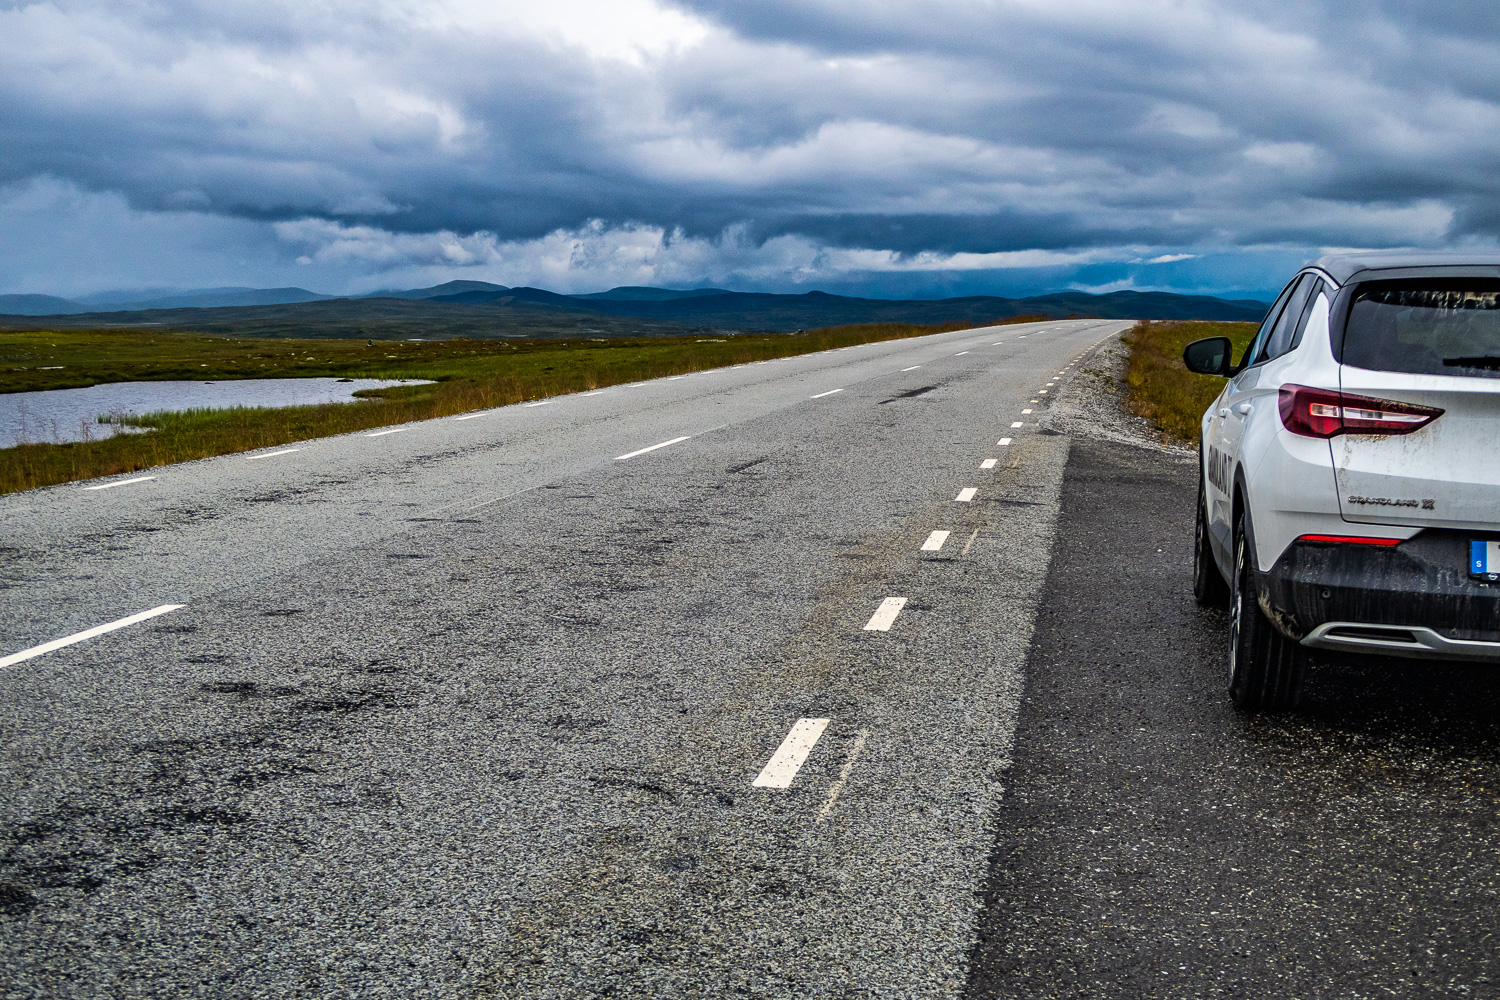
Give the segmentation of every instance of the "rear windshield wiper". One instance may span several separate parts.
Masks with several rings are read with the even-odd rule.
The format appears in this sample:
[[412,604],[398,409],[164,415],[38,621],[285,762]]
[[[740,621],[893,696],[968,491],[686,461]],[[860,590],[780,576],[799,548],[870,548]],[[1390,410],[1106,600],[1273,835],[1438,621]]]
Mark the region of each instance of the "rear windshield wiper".
[[1500,369],[1500,356],[1487,355],[1487,356],[1449,358],[1442,359],[1445,366],[1490,369]]

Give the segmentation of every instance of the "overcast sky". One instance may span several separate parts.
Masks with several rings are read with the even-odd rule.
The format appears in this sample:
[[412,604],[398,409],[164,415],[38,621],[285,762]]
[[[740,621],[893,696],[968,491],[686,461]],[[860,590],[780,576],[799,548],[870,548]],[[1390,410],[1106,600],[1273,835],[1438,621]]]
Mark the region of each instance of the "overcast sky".
[[111,288],[298,285],[335,294],[470,278],[580,292],[631,284],[902,296],[1139,288],[1265,296],[1322,249],[1495,244],[1500,220],[1500,5],[1491,0],[1280,2],[1073,0],[662,0],[286,0],[0,3],[0,291],[80,295]]

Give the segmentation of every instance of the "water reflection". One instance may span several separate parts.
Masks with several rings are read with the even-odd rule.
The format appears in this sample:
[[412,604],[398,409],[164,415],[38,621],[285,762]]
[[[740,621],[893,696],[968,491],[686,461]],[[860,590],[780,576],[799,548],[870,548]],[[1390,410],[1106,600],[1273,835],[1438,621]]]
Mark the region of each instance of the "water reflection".
[[134,429],[96,422],[99,415],[138,415],[157,411],[244,406],[279,407],[353,401],[355,391],[405,384],[421,384],[416,380],[341,379],[323,378],[251,379],[208,382],[171,381],[114,383],[83,388],[0,394],[0,448],[31,442],[56,443],[96,440]]

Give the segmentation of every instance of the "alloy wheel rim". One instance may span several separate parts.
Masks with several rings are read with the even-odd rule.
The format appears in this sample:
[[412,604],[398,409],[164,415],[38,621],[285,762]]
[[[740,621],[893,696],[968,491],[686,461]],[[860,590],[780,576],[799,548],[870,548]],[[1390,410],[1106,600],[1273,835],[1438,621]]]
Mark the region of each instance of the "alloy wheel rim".
[[1198,565],[1202,559],[1204,540],[1205,520],[1201,503],[1197,512],[1195,528],[1195,549],[1194,553],[1195,563],[1195,573],[1201,574],[1202,567]]
[[1241,585],[1245,551],[1245,544],[1242,536],[1236,543],[1234,571],[1231,598],[1230,646],[1229,655],[1229,681],[1232,687],[1235,680],[1237,669],[1237,659],[1241,625],[1242,603]]

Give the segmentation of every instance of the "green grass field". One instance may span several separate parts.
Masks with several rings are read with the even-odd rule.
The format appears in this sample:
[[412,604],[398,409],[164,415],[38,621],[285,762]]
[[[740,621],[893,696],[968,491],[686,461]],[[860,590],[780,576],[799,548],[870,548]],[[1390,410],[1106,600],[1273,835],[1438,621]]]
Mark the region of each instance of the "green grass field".
[[1200,417],[1225,385],[1222,378],[1191,373],[1184,367],[1181,350],[1190,342],[1207,337],[1226,336],[1233,342],[1235,359],[1240,358],[1259,327],[1253,323],[1191,321],[1177,322],[1141,321],[1121,339],[1130,349],[1126,372],[1130,406],[1136,414],[1149,420],[1169,436],[1184,444],[1197,444]]
[[[513,341],[480,340],[406,341],[241,339],[133,330],[0,331],[0,392],[81,387],[105,382],[326,376],[432,380],[432,384],[395,387],[363,393],[365,402],[272,409],[248,408],[159,413],[128,421],[151,432],[70,444],[27,444],[0,450],[0,494],[435,417],[692,371],[970,327],[970,322],[938,325],[874,324],[834,327],[797,334]],[[993,325],[1037,321],[1034,316],[1003,319]]]
[[641,359],[679,355],[694,344],[694,338],[638,338],[598,341],[514,340],[373,341],[362,340],[243,338],[118,330],[0,331],[0,393],[82,387],[109,382],[329,376],[374,378],[473,379],[639,363]]

